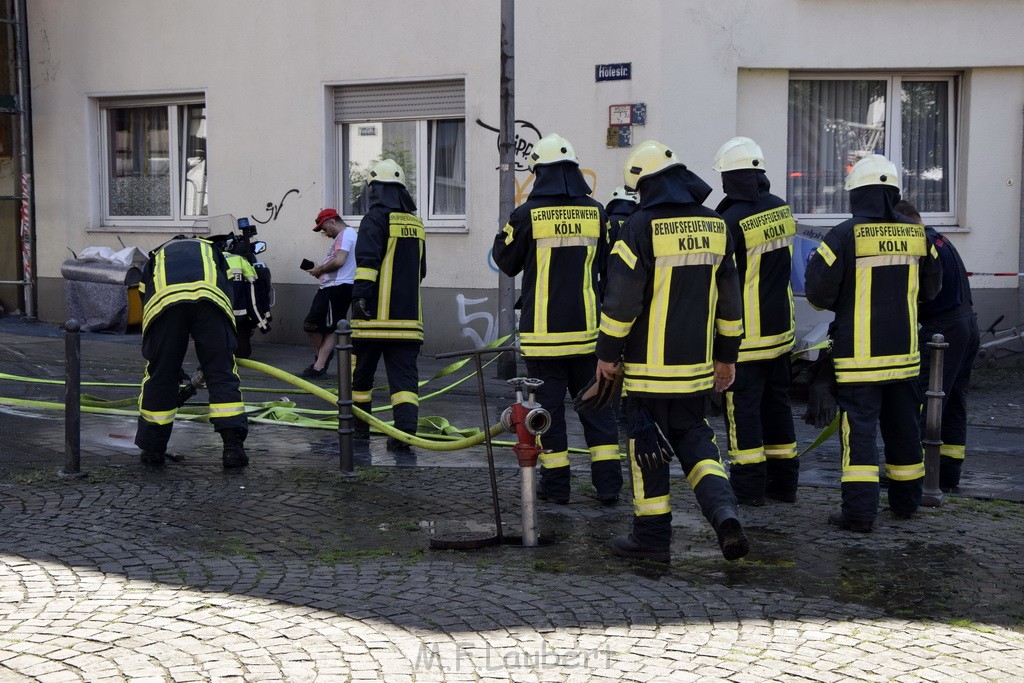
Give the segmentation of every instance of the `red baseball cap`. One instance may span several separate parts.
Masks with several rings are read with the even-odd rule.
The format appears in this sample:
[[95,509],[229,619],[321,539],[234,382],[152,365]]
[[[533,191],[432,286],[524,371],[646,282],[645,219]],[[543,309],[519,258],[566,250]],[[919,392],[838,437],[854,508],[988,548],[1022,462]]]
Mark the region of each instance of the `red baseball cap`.
[[340,219],[340,216],[334,208],[325,208],[319,212],[316,218],[315,226],[312,231],[321,231],[323,223],[331,219]]

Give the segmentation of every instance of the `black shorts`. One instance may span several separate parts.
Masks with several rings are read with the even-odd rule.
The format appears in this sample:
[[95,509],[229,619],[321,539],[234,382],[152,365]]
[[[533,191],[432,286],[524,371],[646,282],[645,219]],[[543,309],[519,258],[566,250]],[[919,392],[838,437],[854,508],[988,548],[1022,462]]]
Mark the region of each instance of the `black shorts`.
[[336,285],[320,289],[316,293],[308,314],[303,323],[303,329],[308,333],[315,333],[326,334],[335,331],[337,323],[341,320],[347,318],[352,293],[353,285],[349,283]]

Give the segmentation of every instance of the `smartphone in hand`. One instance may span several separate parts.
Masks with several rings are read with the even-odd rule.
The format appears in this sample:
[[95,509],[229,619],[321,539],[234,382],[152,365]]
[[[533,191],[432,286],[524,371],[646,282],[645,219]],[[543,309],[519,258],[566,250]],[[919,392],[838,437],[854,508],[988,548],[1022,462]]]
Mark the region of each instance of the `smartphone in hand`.
[[314,262],[308,259],[304,259],[301,261],[300,268],[305,271],[310,270],[315,267]]

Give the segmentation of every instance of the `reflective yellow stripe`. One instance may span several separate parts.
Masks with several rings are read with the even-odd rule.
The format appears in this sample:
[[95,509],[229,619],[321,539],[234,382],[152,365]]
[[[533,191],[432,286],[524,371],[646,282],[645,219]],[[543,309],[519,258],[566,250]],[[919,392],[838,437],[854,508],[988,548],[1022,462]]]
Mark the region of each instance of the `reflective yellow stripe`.
[[510,224],[506,224],[502,231],[506,236],[504,242],[507,245],[511,244],[513,240],[514,230],[513,226]]
[[591,343],[575,345],[568,345],[545,347],[547,346],[531,346],[521,343],[521,350],[524,356],[535,357],[554,357],[584,355],[592,354],[596,348],[596,343]]
[[934,259],[938,260],[939,256],[937,251],[934,245],[931,245],[929,251],[930,256]]
[[848,417],[848,413],[840,412],[840,430],[841,452],[841,467],[845,468],[849,466],[850,454],[850,431]]
[[140,414],[142,418],[148,422],[160,425],[166,425],[173,422],[177,408],[164,411],[152,411],[144,409],[140,409]]
[[737,465],[751,465],[766,461],[766,453],[764,449],[760,448],[752,448],[754,449],[737,450],[729,449],[728,453],[732,462]]
[[742,336],[744,329],[743,324],[741,320],[735,320],[735,321],[716,318],[715,323],[716,330],[719,335],[734,337]]
[[886,463],[885,468],[886,474],[889,479],[895,481],[911,481],[925,477],[925,467],[923,461],[912,465],[893,465]]
[[[634,496],[634,512],[636,516],[650,516],[667,514],[671,511],[669,495],[663,495],[647,499]],[[639,484],[642,489],[643,484],[641,479]]]
[[367,280],[375,283],[379,274],[377,269],[366,267],[357,267],[355,274],[354,279],[359,280]]
[[582,285],[585,320],[588,327],[592,325],[596,324],[598,318],[597,309],[597,298],[591,274],[593,264],[597,251],[596,247],[587,247],[584,267],[582,275],[583,279]]
[[[542,335],[547,332],[546,306],[549,300],[549,286],[551,250],[539,247],[536,251],[536,265],[533,322],[533,333]],[[521,340],[525,339],[522,334]]]
[[796,442],[788,444],[771,445],[765,444],[764,449],[767,459],[791,459],[797,457],[797,453]]
[[675,393],[688,394],[705,391],[714,387],[714,377],[690,381],[673,381],[656,379],[650,380],[644,380],[632,379],[627,376],[624,380],[623,386],[626,391],[634,393],[642,393],[665,394]]
[[738,441],[736,430],[736,424],[734,400],[735,394],[732,390],[724,392],[726,415],[726,422],[728,441],[729,444],[736,444]]
[[816,251],[825,261],[830,268],[836,260],[836,256],[834,253],[826,243],[822,242],[819,246]]
[[744,303],[744,328],[749,336],[757,335],[761,328],[761,302],[760,283],[761,255],[753,254],[748,251],[747,256],[747,264],[743,295]]
[[547,469],[561,467],[567,467],[570,463],[567,450],[565,451],[553,452],[549,453],[543,452],[539,455],[539,460],[542,467]]
[[956,459],[965,459],[965,445],[945,444],[940,444],[940,455]]
[[866,359],[871,357],[871,340],[870,336],[872,312],[871,307],[871,291],[872,269],[857,267],[855,271],[854,344],[854,357],[858,359]]
[[417,406],[419,405],[418,396],[416,392],[406,391],[391,393],[391,405],[395,406],[402,403],[410,403]]
[[634,269],[638,258],[622,240],[617,240],[610,252],[610,256],[618,255],[630,270]]
[[728,479],[726,472],[722,463],[714,460],[702,460],[697,463],[686,477],[692,489],[696,487],[705,476],[717,476]]
[[593,446],[589,448],[591,456],[591,462],[595,462],[609,460],[620,460],[619,448],[617,444],[605,445]]
[[647,332],[648,340],[646,357],[649,363],[659,365],[664,364],[664,326],[668,316],[672,272],[671,268],[656,268],[654,272],[653,294],[650,306],[650,313]]
[[370,391],[352,391],[352,398],[354,402],[361,403],[366,403],[372,401],[372,390]]
[[405,319],[391,319],[389,320],[375,319],[369,320],[353,320],[351,323],[353,327],[396,329],[422,329],[422,324],[419,320]]
[[912,353],[919,354],[918,336],[917,302],[919,294],[919,277],[918,273],[919,267],[916,258],[908,267],[907,310],[909,314],[907,322],[909,326],[909,330],[910,349]]
[[844,464],[842,471],[841,482],[846,483],[879,483],[879,478],[878,467],[871,465],[852,465]]
[[602,313],[600,319],[600,331],[610,336],[618,338],[627,337],[636,318],[628,322],[621,322],[612,318],[605,313]]
[[231,403],[223,403],[217,404],[211,403],[209,406],[209,414],[211,418],[223,418],[244,414],[244,404],[241,402],[233,402]]
[[353,327],[352,337],[360,339],[380,339],[404,341],[423,341],[423,333],[420,331],[393,331],[381,330],[370,328],[366,329]]
[[573,342],[578,341],[593,341],[597,339],[598,334],[596,329],[583,330],[564,332],[551,332],[540,334],[533,332],[520,332],[520,339],[535,344],[541,344],[545,343],[549,344]]
[[395,251],[398,238],[392,236],[388,238],[387,244],[379,275],[378,294],[378,301],[376,315],[377,319],[385,320],[390,318],[390,302],[392,294],[394,261]]

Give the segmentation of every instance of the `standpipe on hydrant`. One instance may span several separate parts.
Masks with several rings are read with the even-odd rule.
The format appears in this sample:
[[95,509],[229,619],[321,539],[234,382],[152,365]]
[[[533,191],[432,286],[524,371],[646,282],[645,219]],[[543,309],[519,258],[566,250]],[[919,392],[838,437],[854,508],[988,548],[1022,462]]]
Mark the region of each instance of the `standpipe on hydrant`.
[[[517,435],[517,443],[512,447],[522,472],[521,499],[523,533],[522,545],[526,547],[538,546],[539,541],[537,531],[536,508],[536,467],[540,453],[544,450],[537,442],[537,437],[546,432],[551,426],[551,415],[536,400],[536,389],[543,385],[543,380],[533,378],[517,377],[506,381],[514,388],[516,395],[516,402],[501,414],[501,424],[508,431]],[[527,391],[527,396],[524,400],[524,386]]]

